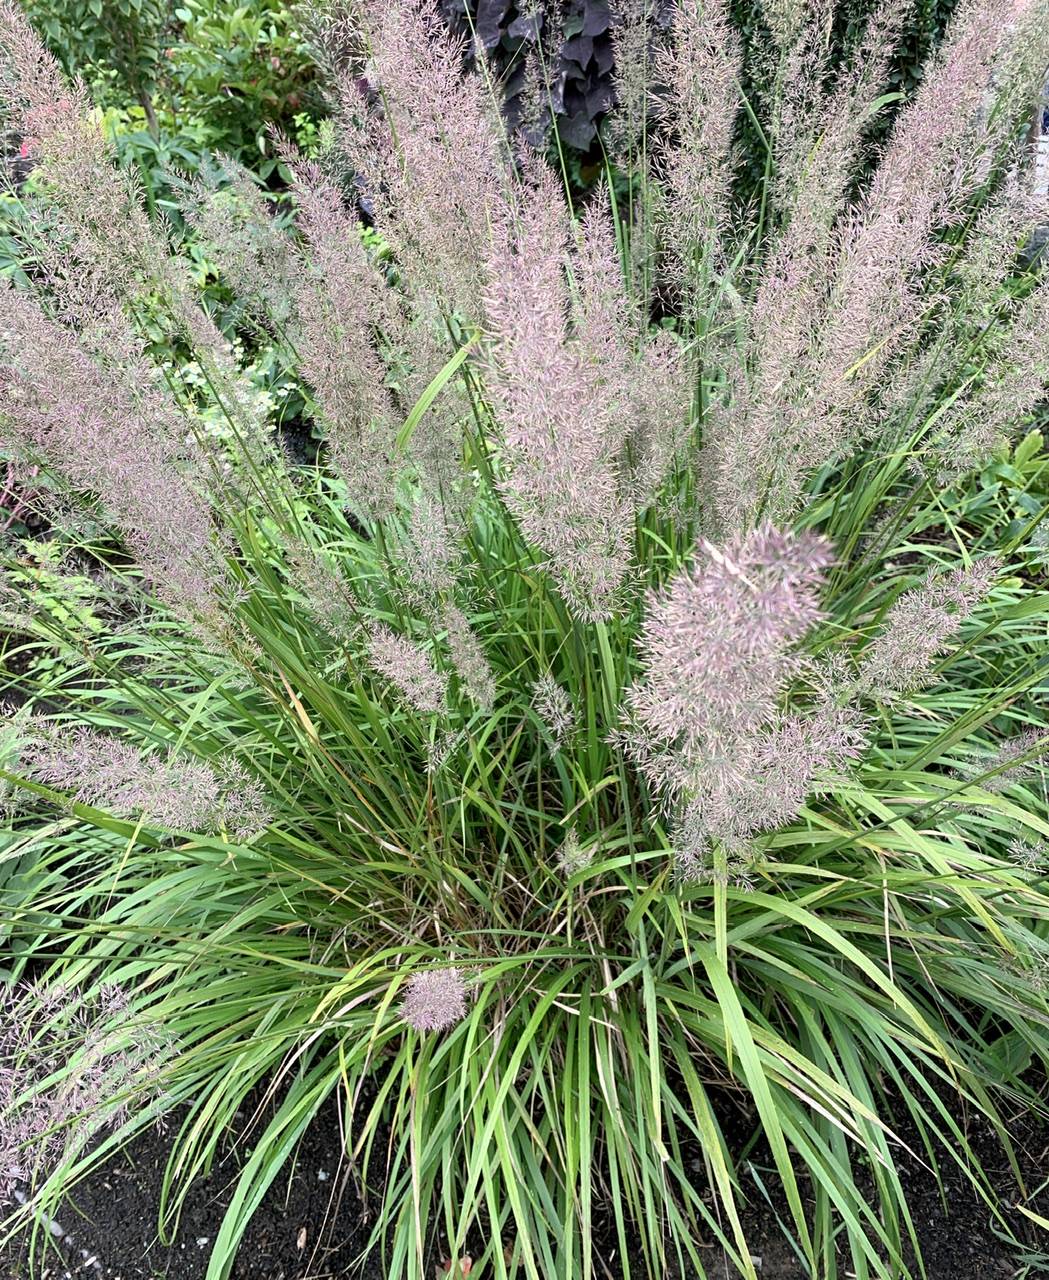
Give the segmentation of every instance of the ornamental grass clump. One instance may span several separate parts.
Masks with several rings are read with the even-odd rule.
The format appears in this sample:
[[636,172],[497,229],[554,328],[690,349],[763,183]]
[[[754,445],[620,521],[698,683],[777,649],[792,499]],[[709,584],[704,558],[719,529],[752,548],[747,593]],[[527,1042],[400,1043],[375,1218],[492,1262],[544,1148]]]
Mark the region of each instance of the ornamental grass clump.
[[[163,1027],[165,1050],[104,1139],[24,1159],[34,1133],[7,1129],[3,1156],[20,1196],[8,1226],[48,1215],[76,1179],[164,1108],[181,1108],[159,1218],[166,1238],[245,1104],[258,1111],[207,1279],[229,1276],[246,1223],[326,1098],[341,1099],[346,1145],[386,1274],[419,1280],[468,1251],[478,1276],[550,1278],[755,1273],[746,1210],[773,1178],[802,1270],[815,1278],[918,1276],[920,1243],[906,1203],[916,1134],[925,1165],[956,1164],[1004,1231],[1009,1227],[958,1116],[982,1116],[1010,1148],[1001,1102],[1044,1108],[1035,1083],[1048,1060],[1045,723],[1047,457],[1038,425],[1049,367],[1048,280],[1028,242],[1045,211],[1031,195],[1026,117],[1049,64],[1047,0],[965,0],[911,100],[899,103],[883,83],[908,7],[883,3],[836,63],[829,4],[773,4],[745,42],[722,0],[623,9],[620,110],[607,120],[607,172],[583,200],[500,114],[495,73],[450,37],[429,0],[373,0],[330,7],[333,125],[314,156],[279,143],[293,179],[280,219],[243,169],[182,191],[195,258],[239,300],[229,334],[204,309],[183,246],[141,207],[78,86],[69,87],[11,0],[0,0],[0,99],[35,166],[7,228],[22,269],[0,292],[0,440],[49,541],[10,528],[3,550],[8,695],[30,704],[6,717],[0,759],[8,818],[0,876],[5,971],[81,1002],[115,986],[134,1026]],[[277,371],[321,445],[315,460],[294,462],[243,349]],[[41,588],[40,563],[82,586],[77,606]],[[759,71],[768,90],[752,104],[740,88]],[[20,1116],[32,1084],[3,1084]],[[75,1089],[75,1065],[37,1066]],[[896,112],[877,150],[867,130]]]
[[82,994],[58,986],[6,985],[0,1005],[0,1205],[7,1204],[42,1171],[46,1174],[70,1160],[104,1129],[118,1127],[131,1109],[162,1111],[159,1081],[172,1046],[160,1027],[135,1023],[125,991],[107,985]]

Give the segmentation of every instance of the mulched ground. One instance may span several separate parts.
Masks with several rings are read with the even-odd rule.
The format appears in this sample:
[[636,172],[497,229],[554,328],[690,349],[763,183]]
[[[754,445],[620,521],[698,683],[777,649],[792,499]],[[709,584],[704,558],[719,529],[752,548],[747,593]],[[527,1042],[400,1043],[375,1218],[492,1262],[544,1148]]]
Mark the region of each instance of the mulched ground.
[[[59,1242],[62,1257],[53,1252],[33,1272],[24,1240],[0,1252],[0,1278],[9,1280],[203,1280],[212,1243],[219,1228],[235,1166],[232,1156],[194,1189],[186,1205],[179,1237],[171,1248],[156,1239],[156,1205],[171,1132],[155,1130],[143,1135],[124,1155],[78,1189],[74,1202],[57,1221],[75,1239]],[[252,1221],[232,1276],[239,1280],[390,1280],[375,1259],[362,1267],[357,1260],[369,1230],[355,1184],[342,1167],[338,1115],[334,1105],[323,1110],[309,1130],[292,1167],[271,1189]],[[943,1194],[922,1166],[912,1161],[902,1169],[930,1280],[1032,1280],[1049,1274],[1049,1237],[1015,1209],[1006,1214],[1012,1231],[1028,1248],[1018,1250],[954,1165],[943,1164]],[[810,1280],[778,1229],[777,1217],[787,1218],[773,1172],[759,1151],[753,1157],[754,1175],[744,1171],[743,1184],[752,1192],[748,1228],[762,1280]],[[1029,1194],[1049,1176],[1049,1126],[1035,1116],[1014,1113],[1011,1127]],[[993,1184],[1011,1205],[1017,1192],[1001,1147],[987,1127],[968,1123],[964,1128]],[[595,1259],[598,1275],[622,1275],[611,1244]],[[710,1249],[709,1280],[734,1280],[735,1271]],[[1028,1207],[1049,1217],[1049,1195],[1043,1192],[1027,1201]],[[759,1181],[770,1191],[768,1202],[757,1189]]]

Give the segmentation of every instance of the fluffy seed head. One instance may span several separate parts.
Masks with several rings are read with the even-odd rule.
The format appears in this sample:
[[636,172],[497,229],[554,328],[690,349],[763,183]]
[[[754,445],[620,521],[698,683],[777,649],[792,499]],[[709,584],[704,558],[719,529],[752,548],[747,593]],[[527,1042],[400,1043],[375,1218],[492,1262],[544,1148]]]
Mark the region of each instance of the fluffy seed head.
[[1031,874],[1043,874],[1049,864],[1049,843],[1042,841],[1032,843],[1017,836],[1010,844],[1008,848],[1009,859],[1022,870]]
[[82,1151],[103,1128],[123,1123],[133,1104],[137,1110],[157,1106],[162,1100],[160,1085],[163,1070],[175,1047],[170,1036],[159,1027],[135,1017],[127,992],[116,986],[103,986],[90,995],[60,986],[26,985],[0,987],[0,1205],[9,1199],[20,1183],[30,1187],[72,1153]]
[[557,858],[557,864],[563,875],[567,878],[590,866],[594,857],[594,846],[583,847],[580,840],[577,829],[573,827],[568,832],[562,845],[558,851]]
[[800,670],[793,646],[822,618],[818,597],[824,571],[834,560],[830,545],[822,538],[762,527],[721,547],[701,541],[694,563],[679,573],[665,590],[650,596],[640,647],[644,678],[630,692],[627,708],[657,740],[689,747],[713,734],[748,730],[768,722],[783,684]]
[[528,166],[528,181],[521,186],[521,209],[503,222],[490,268],[491,282],[486,300],[489,356],[486,381],[493,397],[506,448],[506,474],[502,482],[503,494],[527,541],[547,557],[546,567],[575,613],[585,621],[608,617],[628,566],[627,544],[632,514],[621,484],[622,423],[615,415],[615,399],[603,393],[601,369],[586,344],[573,341],[568,330],[568,294],[565,276],[570,227],[564,197],[548,168],[537,161]]
[[883,699],[917,690],[930,681],[936,661],[949,647],[950,638],[990,592],[1001,571],[1001,563],[996,557],[986,557],[966,569],[932,573],[922,585],[904,592],[886,613],[881,630],[864,655],[859,686]]
[[141,750],[126,741],[81,725],[69,727],[31,717],[19,727],[21,772],[31,780],[69,794],[71,800],[123,817],[139,815],[154,823],[176,830],[210,833],[226,830],[236,839],[250,839],[273,820],[260,782],[251,778],[237,761],[221,761],[214,766],[202,760]]
[[413,1028],[422,1032],[443,1030],[462,1020],[466,1012],[466,987],[462,973],[457,967],[418,972],[409,978],[401,1017]]
[[556,750],[560,750],[566,743],[575,726],[576,717],[569,694],[556,680],[550,672],[546,672],[532,685],[532,705],[543,724]]
[[446,609],[444,617],[448,644],[453,664],[464,691],[481,710],[489,711],[495,702],[496,692],[496,682],[483,645],[464,614],[458,607],[452,606]]
[[[484,259],[476,250],[487,242],[490,222],[503,197],[507,173],[500,126],[480,75],[463,73],[463,43],[451,37],[432,0],[368,0],[360,8],[367,55],[343,83],[340,144],[364,181],[378,224],[388,240],[414,296],[435,298],[443,311],[457,313],[476,323],[480,316]],[[362,80],[375,92],[371,104],[361,92]]]
[[356,221],[344,207],[341,194],[318,166],[288,152],[294,175],[293,191],[298,205],[298,222],[305,244],[291,296],[294,301],[294,325],[302,372],[313,393],[312,414],[328,438],[334,464],[346,483],[350,506],[362,519],[375,520],[392,512],[399,469],[395,440],[400,418],[387,382],[387,370],[376,344],[376,335],[396,321],[394,297],[365,251]]
[[[705,862],[711,840],[725,848],[745,846],[752,834],[778,826],[792,818],[821,778],[855,761],[866,744],[862,724],[818,666],[802,656],[798,646],[820,618],[819,590],[833,555],[825,539],[763,526],[720,547],[701,542],[695,562],[678,573],[664,590],[652,594],[640,642],[641,676],[624,697],[623,728],[614,737],[676,820],[681,839],[680,864],[694,878]],[[816,694],[808,709],[786,714],[781,705],[791,683],[804,675]]]
[[375,621],[369,625],[367,643],[369,662],[376,671],[396,688],[410,705],[423,714],[437,714],[444,710],[447,690],[447,678],[436,669],[428,653],[411,639],[397,633],[385,623]]
[[670,283],[687,308],[698,300],[694,292],[712,260],[716,261],[721,254],[720,236],[726,222],[731,181],[731,145],[740,103],[740,49],[725,0],[678,0],[673,10],[671,43],[657,60],[656,77],[669,88],[664,101],[664,121],[668,134],[677,141],[660,159],[658,169],[665,190],[662,228]]
[[205,500],[191,488],[179,465],[177,438],[180,420],[153,384],[133,388],[115,367],[105,368],[72,332],[49,316],[40,301],[6,281],[0,287],[0,406],[5,444],[50,468],[74,491],[95,491],[107,515],[125,536],[158,591],[181,612],[210,613],[223,572],[221,556],[213,538],[211,513]]

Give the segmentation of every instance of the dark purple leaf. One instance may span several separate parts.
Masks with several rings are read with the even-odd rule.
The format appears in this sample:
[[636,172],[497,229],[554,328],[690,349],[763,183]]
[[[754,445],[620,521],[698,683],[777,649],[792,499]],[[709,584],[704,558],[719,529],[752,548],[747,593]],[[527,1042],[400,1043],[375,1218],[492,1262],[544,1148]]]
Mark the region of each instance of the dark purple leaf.
[[614,98],[612,87],[607,81],[598,81],[586,96],[587,110],[591,119],[606,112],[611,108]]
[[513,38],[526,40],[532,42],[538,40],[541,18],[539,14],[525,14],[517,17],[509,26],[508,33]]
[[608,0],[588,0],[584,8],[584,20],[583,33],[591,37],[601,35],[608,31],[612,24],[610,8]]
[[594,40],[594,51],[593,58],[597,73],[601,77],[609,77],[614,65],[614,52],[610,39]]
[[559,133],[564,143],[580,150],[587,150],[595,138],[597,130],[584,109],[577,114],[565,114],[559,118]]
[[511,9],[511,0],[478,0],[475,22],[478,39],[486,49],[494,49],[503,38],[503,25]]
[[591,37],[584,35],[579,35],[566,40],[562,48],[562,56],[567,60],[575,62],[581,67],[585,67],[590,60],[593,53],[594,43]]

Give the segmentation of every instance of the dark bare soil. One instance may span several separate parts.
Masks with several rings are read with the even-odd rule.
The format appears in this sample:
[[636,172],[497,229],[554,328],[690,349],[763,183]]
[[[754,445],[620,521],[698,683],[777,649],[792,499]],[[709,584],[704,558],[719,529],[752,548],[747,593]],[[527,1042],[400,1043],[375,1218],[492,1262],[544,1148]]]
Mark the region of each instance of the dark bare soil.
[[[1000,1221],[974,1188],[965,1173],[947,1152],[938,1154],[940,1181],[917,1159],[897,1150],[896,1160],[921,1250],[927,1280],[1034,1280],[1049,1276],[1049,1235],[1016,1208],[1018,1200],[1033,1212],[1049,1218],[1049,1158],[1049,1122],[1029,1109],[1001,1107],[1027,1195],[1021,1193],[1005,1151],[990,1125],[977,1116],[967,1116],[955,1110],[955,1118],[999,1202]],[[750,1213],[744,1218],[753,1253],[761,1261],[760,1280],[811,1280],[809,1272],[785,1238],[780,1224],[790,1222],[787,1204],[778,1186],[774,1167],[767,1155],[756,1154],[750,1170],[751,1186],[743,1176],[743,1188],[750,1196]],[[923,1152],[919,1135],[902,1123],[896,1131],[912,1151]],[[710,1280],[736,1280],[736,1271],[722,1263],[710,1267]],[[842,1277],[852,1277],[851,1267],[840,1265]]]
[[[232,1155],[191,1192],[175,1244],[167,1247],[157,1240],[157,1202],[172,1131],[150,1130],[100,1174],[84,1183],[58,1221],[74,1240],[63,1239],[32,1269],[25,1239],[0,1252],[0,1280],[203,1280],[237,1165]],[[334,1104],[322,1110],[305,1137],[292,1167],[270,1190],[250,1225],[233,1272],[234,1280],[389,1280],[379,1261],[358,1262],[370,1230],[355,1181],[342,1164],[338,1114]],[[953,1162],[941,1163],[942,1186],[914,1159],[900,1164],[929,1280],[1033,1280],[1049,1275],[1049,1236],[1016,1209],[1017,1187],[1002,1147],[988,1127],[958,1117],[983,1169],[1005,1204],[1005,1224],[998,1222]],[[789,1219],[771,1165],[757,1148],[752,1162],[741,1169],[741,1184],[750,1202],[747,1225],[761,1280],[811,1280],[779,1227]],[[1027,1187],[1026,1207],[1049,1218],[1049,1195],[1040,1186],[1049,1176],[1049,1125],[1034,1114],[1013,1112],[1009,1117],[1020,1167]],[[595,1257],[596,1274],[618,1278],[623,1269],[612,1244]],[[735,1271],[713,1246],[709,1249],[708,1280],[736,1280]]]
[[[233,1152],[190,1192],[175,1242],[168,1247],[157,1239],[157,1216],[161,1183],[174,1128],[148,1130],[100,1172],[80,1185],[65,1210],[55,1218],[66,1234],[31,1266],[28,1238],[0,1250],[1,1280],[189,1280],[203,1280],[214,1240],[220,1228],[237,1166]],[[232,1273],[234,1280],[378,1280],[382,1273],[377,1265],[357,1265],[370,1230],[355,1183],[344,1165],[337,1110],[333,1104],[323,1109],[306,1133],[294,1161],[270,1189],[249,1226]]]

